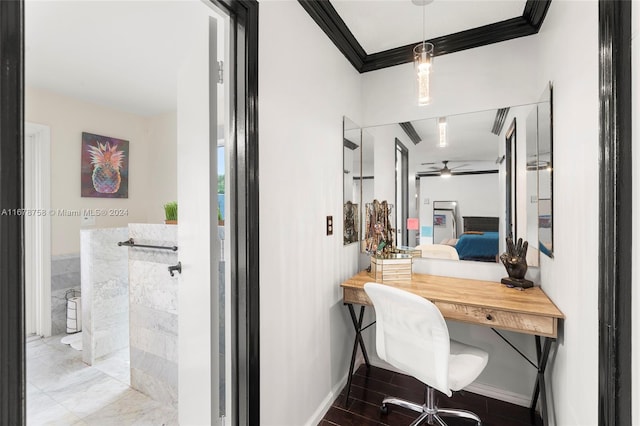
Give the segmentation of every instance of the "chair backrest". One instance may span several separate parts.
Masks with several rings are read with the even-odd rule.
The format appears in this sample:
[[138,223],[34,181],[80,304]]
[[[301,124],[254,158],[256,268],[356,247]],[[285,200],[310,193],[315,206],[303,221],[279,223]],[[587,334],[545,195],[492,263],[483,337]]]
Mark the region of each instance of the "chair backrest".
[[450,344],[448,329],[441,313],[433,303],[419,296],[395,287],[371,282],[365,284],[364,289],[374,306],[376,317],[376,348],[379,357],[404,372],[447,395],[451,395],[448,379]]

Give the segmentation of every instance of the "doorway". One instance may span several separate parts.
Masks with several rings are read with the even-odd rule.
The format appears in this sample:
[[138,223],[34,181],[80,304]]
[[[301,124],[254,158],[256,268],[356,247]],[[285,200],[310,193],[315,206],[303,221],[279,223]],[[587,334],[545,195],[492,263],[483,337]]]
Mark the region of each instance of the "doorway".
[[[221,2],[213,2],[228,18],[229,44],[239,48],[229,55],[230,94],[229,99],[233,99],[229,132],[229,168],[227,192],[229,211],[225,218],[225,227],[228,221],[229,260],[229,270],[224,274],[230,276],[230,297],[234,302],[229,323],[242,332],[229,337],[229,350],[232,355],[231,369],[233,405],[226,413],[226,422],[249,424],[257,421],[259,414],[259,369],[258,296],[258,251],[257,131],[257,2]],[[23,399],[24,392],[24,370],[19,368],[12,374],[3,375],[7,380],[3,382],[2,395],[3,407],[7,393],[3,391],[15,387],[11,392]],[[19,340],[24,342],[24,324],[21,319],[24,313],[24,306],[18,306],[16,311],[9,309],[4,310],[3,320],[8,317],[14,326],[18,323],[21,336]],[[12,424],[20,424],[24,422],[23,412],[18,403],[15,409],[2,412],[2,420]],[[19,42],[22,38],[23,26],[21,19],[11,20],[11,25],[2,25],[2,35],[16,34]],[[21,207],[21,178],[11,182],[17,189],[16,194],[3,190],[3,201],[15,196],[16,202],[8,202],[5,206]],[[1,10],[3,19],[15,12],[20,16],[24,13],[22,1]],[[11,221],[11,232],[2,232],[9,242],[13,233],[21,235],[23,220]],[[24,345],[15,345],[9,358],[24,364]],[[24,277],[24,267],[12,270],[16,275],[13,281],[22,284]],[[20,100],[13,105],[23,105],[23,90],[20,83],[14,95]],[[22,249],[13,253],[22,265],[23,256]],[[17,160],[14,165],[22,177],[22,164]],[[4,149],[3,160],[10,157],[9,151]],[[22,70],[23,64],[20,58],[17,65]],[[242,253],[242,259],[236,259],[236,253]],[[10,173],[13,167],[2,168]],[[22,135],[21,124],[16,129]],[[21,284],[18,295],[24,291]],[[3,94],[10,96],[9,92],[3,90]],[[2,87],[6,88],[6,78]],[[2,351],[3,359],[7,352]],[[212,411],[211,416],[219,414]],[[9,52],[3,50],[3,56]]]
[[408,246],[408,236],[407,223],[409,207],[408,184],[409,167],[408,162],[409,151],[400,140],[396,138],[395,141],[395,181],[396,185],[395,192],[396,214],[396,240],[398,246]]

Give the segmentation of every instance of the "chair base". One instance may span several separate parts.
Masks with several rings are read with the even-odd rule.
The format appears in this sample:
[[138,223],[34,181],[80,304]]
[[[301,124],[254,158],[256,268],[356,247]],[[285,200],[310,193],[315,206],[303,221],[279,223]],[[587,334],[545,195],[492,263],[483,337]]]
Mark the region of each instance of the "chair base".
[[437,408],[435,404],[434,389],[427,385],[425,403],[422,405],[394,397],[385,397],[382,403],[381,410],[385,415],[388,410],[387,404],[393,404],[422,414],[410,425],[417,426],[426,422],[426,424],[442,426],[447,426],[445,422],[442,420],[441,416],[455,417],[464,418],[475,421],[478,426],[482,425],[481,419],[474,413],[466,410],[458,409]]

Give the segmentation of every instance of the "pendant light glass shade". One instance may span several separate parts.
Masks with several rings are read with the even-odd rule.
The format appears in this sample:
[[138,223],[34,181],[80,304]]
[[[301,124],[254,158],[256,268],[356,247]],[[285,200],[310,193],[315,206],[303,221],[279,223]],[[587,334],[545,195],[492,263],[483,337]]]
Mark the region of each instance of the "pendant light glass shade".
[[438,120],[439,143],[439,147],[446,147],[447,145],[447,122],[446,117],[439,117]]
[[424,42],[414,47],[413,53],[414,51],[414,64],[417,77],[418,101],[418,105],[422,106],[430,104],[430,77],[434,47],[432,43]]

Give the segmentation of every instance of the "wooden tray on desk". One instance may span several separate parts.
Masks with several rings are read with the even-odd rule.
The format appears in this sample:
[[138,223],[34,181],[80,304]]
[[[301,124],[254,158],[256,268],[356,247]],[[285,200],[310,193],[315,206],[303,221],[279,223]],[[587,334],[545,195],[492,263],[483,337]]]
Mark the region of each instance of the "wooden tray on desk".
[[[523,333],[556,338],[558,319],[565,318],[562,313],[543,291],[540,287],[532,287],[521,291],[507,287],[497,282],[430,275],[413,273],[410,281],[387,282],[383,283],[404,289],[432,301],[440,310],[446,319],[454,320]],[[341,284],[344,303],[364,305],[372,305],[364,290],[364,284],[373,280],[366,271],[362,271]]]

